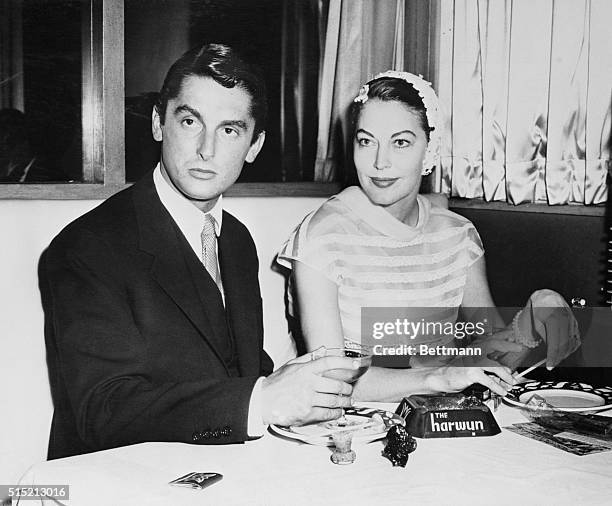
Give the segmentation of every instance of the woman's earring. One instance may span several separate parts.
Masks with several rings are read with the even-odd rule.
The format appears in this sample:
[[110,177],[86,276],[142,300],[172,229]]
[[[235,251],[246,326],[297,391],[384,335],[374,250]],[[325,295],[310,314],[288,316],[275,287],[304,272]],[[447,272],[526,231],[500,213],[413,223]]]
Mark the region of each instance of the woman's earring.
[[422,176],[427,176],[433,172],[434,168],[434,167],[430,165],[426,165],[426,161],[424,159],[423,166],[421,173]]
[[421,175],[424,176],[431,174],[436,164],[433,155],[432,151],[429,146],[425,153],[422,164],[422,168]]
[[432,173],[435,167],[440,163],[439,150],[439,143],[432,139],[428,144],[423,158],[421,175],[426,176]]

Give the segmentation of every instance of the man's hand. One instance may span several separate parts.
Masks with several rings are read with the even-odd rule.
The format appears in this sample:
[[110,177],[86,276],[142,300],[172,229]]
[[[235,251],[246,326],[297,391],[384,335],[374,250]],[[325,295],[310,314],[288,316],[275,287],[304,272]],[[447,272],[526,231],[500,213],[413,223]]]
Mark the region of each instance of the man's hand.
[[262,381],[262,412],[264,424],[276,424],[285,426],[298,425],[322,421],[333,420],[343,415],[343,408],[351,406],[352,402],[351,396],[353,388],[350,384],[337,380],[324,377],[325,373],[334,369],[354,369],[359,366],[349,357],[324,357],[309,361],[307,355],[289,362]]

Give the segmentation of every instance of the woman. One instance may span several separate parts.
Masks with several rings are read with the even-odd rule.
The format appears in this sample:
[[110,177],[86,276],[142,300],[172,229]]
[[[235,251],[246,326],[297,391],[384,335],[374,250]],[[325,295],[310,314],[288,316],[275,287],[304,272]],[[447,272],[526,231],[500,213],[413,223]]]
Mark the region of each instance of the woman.
[[[476,230],[467,219],[435,205],[418,193],[422,176],[430,173],[439,161],[441,120],[438,99],[429,84],[421,78],[406,72],[389,71],[377,76],[362,87],[353,105],[353,156],[361,187],[350,187],[330,199],[301,223],[279,254],[279,263],[292,269],[302,330],[308,350],[342,346],[347,342],[361,342],[361,309],[369,307],[402,308],[407,319],[417,322],[424,311],[430,320],[453,324],[462,306],[464,319],[476,322],[481,315],[468,308],[494,308],[487,282],[482,245]],[[396,369],[373,367],[357,382],[353,397],[363,400],[394,401],[413,393],[459,391],[474,383],[480,383],[502,396],[514,382],[510,369],[490,360],[482,359],[478,367],[454,367],[460,363],[426,355],[409,357],[412,368]],[[531,306],[551,297],[560,305],[555,292],[543,291],[534,293],[526,311],[519,312],[508,329],[471,344],[488,357],[522,353],[543,335],[533,330],[532,322],[537,320]],[[560,332],[561,338],[548,336],[549,365],[555,365],[575,348],[572,330]],[[430,349],[455,346],[453,334],[422,335],[408,339],[411,344],[424,344]],[[504,327],[495,309],[487,315],[489,326]]]

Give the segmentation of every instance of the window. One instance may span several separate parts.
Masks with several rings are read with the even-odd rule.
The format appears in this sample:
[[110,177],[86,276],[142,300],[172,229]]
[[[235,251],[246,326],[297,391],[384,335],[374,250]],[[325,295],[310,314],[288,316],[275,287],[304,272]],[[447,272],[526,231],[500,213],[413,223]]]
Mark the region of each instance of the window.
[[128,181],[136,181],[156,164],[159,158],[159,145],[151,138],[151,109],[169,66],[189,48],[209,43],[224,43],[239,51],[248,60],[259,64],[264,71],[269,99],[269,119],[267,127],[267,139],[261,152],[253,164],[245,164],[240,181],[281,181],[280,122],[281,40],[283,0],[267,0],[255,2],[240,0],[172,0],[127,0],[124,5],[125,35],[126,175]]
[[17,121],[29,127],[22,132],[9,126],[11,134],[20,134],[22,138],[3,135],[2,153],[5,166],[7,158],[19,160],[25,156],[34,162],[11,180],[6,167],[2,173],[7,175],[0,185],[0,198],[106,198],[124,185],[123,136],[123,116],[117,112],[123,109],[123,7],[121,1],[85,0],[0,0],[2,31],[2,86],[0,90],[3,110],[12,110],[10,121]]
[[30,182],[83,181],[82,160],[82,116],[81,109],[82,67],[82,25],[87,13],[82,2],[78,0],[68,0],[53,2],[36,0],[26,2],[2,1],[3,12],[0,16],[2,27],[2,86],[0,90],[0,182]]
[[[328,195],[337,190],[338,185],[313,183],[289,186],[262,184],[283,179],[279,143],[281,41],[283,0],[248,2],[240,0],[34,0],[0,0],[2,35],[0,59],[2,75],[0,94],[2,108],[15,109],[8,121],[21,121],[24,127],[17,133],[37,141],[28,150],[20,148],[13,151],[36,151],[36,161],[28,168],[26,178],[14,169],[0,180],[0,198],[42,198],[46,199],[105,198],[139,177],[157,162],[159,148],[150,135],[150,114],[153,101],[169,65],[189,47],[211,41],[227,43],[241,51],[249,59],[261,64],[269,77],[270,117],[265,148],[252,166],[246,166],[240,180],[251,184],[238,185],[232,192],[242,195],[277,194]],[[8,165],[3,144],[1,166]],[[18,118],[31,117],[27,123]]]

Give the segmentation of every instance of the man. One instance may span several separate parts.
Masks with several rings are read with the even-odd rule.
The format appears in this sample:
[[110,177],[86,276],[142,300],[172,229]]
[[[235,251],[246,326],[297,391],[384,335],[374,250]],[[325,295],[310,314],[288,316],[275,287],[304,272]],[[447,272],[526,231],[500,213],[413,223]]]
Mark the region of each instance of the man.
[[67,226],[53,241],[39,263],[40,284],[45,314],[45,332],[52,393],[55,407],[48,457],[55,458],[144,441],[177,441],[201,443],[235,443],[262,435],[265,423],[298,424],[337,418],[350,403],[351,385],[324,376],[329,369],[354,367],[350,358],[297,359],[264,378],[272,369],[271,360],[263,350],[263,325],[256,250],[250,234],[238,220],[222,210],[222,194],[237,180],[244,162],[253,162],[263,144],[266,109],[264,83],[259,71],[242,61],[228,46],[209,45],[186,52],[169,70],[152,115],[153,138],[162,143],[160,163],[151,174]]

